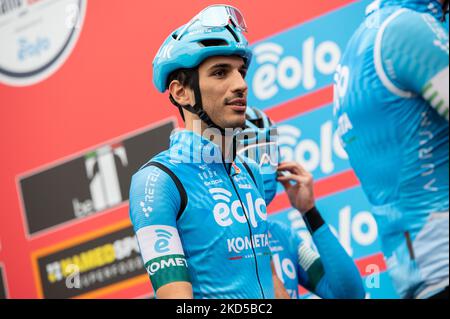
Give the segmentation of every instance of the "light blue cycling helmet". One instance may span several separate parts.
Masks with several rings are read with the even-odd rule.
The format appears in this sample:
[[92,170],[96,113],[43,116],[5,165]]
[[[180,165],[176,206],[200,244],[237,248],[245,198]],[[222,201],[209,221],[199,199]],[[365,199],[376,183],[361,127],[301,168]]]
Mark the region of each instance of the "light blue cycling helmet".
[[242,57],[248,67],[251,61],[252,54],[247,41],[241,30],[231,23],[223,27],[206,27],[201,24],[201,20],[190,25],[180,37],[178,33],[185,29],[186,25],[182,26],[170,34],[159,50],[153,61],[153,82],[158,91],[163,92],[167,89],[168,85],[167,81],[170,74],[174,71],[180,69],[189,69],[198,67],[205,59],[215,56],[230,56],[234,55]]

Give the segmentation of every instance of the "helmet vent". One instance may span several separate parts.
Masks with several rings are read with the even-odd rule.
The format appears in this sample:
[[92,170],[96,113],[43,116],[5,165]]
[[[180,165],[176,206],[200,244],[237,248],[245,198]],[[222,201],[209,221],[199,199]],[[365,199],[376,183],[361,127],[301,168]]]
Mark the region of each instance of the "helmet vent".
[[230,25],[227,25],[226,28],[232,35],[234,37],[235,41],[239,43],[240,41],[237,35],[233,29]]
[[206,47],[221,46],[227,46],[229,45],[228,42],[222,39],[206,39],[198,42],[200,46]]

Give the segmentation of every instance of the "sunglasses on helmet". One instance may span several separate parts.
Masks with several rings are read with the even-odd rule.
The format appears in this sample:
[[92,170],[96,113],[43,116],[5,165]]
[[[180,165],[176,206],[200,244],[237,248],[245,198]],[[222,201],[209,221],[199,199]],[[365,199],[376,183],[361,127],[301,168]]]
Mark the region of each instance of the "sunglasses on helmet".
[[241,12],[236,8],[232,6],[228,5],[211,5],[204,9],[187,23],[177,36],[176,40],[178,41],[184,35],[188,28],[198,21],[205,27],[224,27],[228,25],[232,22],[236,28],[243,32],[247,32],[247,26],[244,18]]

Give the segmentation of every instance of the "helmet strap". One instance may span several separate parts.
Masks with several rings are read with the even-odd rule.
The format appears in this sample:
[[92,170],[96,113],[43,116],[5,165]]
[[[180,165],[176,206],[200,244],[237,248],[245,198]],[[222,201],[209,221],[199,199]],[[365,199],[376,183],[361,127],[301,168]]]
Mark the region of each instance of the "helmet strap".
[[[193,85],[192,89],[194,93],[196,103],[193,106],[189,105],[182,105],[177,102],[171,96],[172,103],[178,107],[184,121],[184,116],[182,110],[182,108],[192,113],[197,115],[209,128],[215,128],[219,130],[222,136],[225,136],[225,129],[215,124],[203,108],[202,102],[202,98],[199,83],[199,79],[198,68],[193,75]],[[231,162],[236,158],[237,150],[237,135],[233,135],[232,143],[233,141],[232,154],[227,155],[231,157]]]
[[198,69],[195,69],[193,76],[193,85],[192,89],[194,93],[195,99],[195,105],[191,106],[192,105],[181,105],[177,103],[177,105],[179,108],[181,107],[190,112],[197,115],[209,128],[215,128],[220,131],[222,135],[225,135],[225,129],[224,129],[213,122],[212,120],[203,108],[202,102],[202,98],[199,83],[199,76]]

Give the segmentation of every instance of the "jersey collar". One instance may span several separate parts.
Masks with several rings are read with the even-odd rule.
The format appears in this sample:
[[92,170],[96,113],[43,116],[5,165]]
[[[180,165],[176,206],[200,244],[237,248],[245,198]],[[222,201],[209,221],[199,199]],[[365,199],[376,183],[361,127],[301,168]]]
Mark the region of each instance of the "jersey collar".
[[[170,137],[170,144],[171,158],[177,161],[202,164],[217,163],[222,164],[224,161],[222,155],[221,147],[197,133],[193,131],[183,129],[181,130],[175,130]],[[235,158],[233,158],[229,163],[233,162]]]

